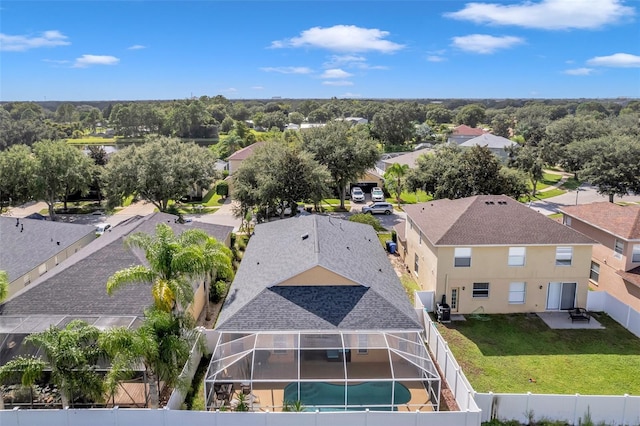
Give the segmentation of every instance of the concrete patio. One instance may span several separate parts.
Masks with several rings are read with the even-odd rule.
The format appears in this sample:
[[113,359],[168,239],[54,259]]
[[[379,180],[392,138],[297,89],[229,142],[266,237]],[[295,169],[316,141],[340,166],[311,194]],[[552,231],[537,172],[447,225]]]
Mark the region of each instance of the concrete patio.
[[540,312],[536,315],[545,322],[549,328],[554,329],[604,329],[605,327],[592,316],[589,321],[572,321],[568,312],[563,311],[559,312]]

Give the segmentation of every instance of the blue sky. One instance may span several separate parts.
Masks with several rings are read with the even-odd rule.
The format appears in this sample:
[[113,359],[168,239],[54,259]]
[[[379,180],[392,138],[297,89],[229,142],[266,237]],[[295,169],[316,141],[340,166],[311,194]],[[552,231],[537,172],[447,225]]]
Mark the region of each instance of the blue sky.
[[430,1],[179,1],[3,1],[0,6],[0,100],[114,100],[179,99],[203,95],[214,96],[220,94],[231,99],[310,98],[564,98],[640,97],[640,1],[630,0]]

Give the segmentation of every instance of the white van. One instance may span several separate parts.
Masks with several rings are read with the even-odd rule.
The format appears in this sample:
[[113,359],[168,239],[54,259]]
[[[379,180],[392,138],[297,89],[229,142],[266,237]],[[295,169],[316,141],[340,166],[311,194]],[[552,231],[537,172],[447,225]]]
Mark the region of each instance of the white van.
[[96,227],[96,235],[99,236],[111,228],[111,224],[107,223],[101,223],[103,224],[98,224]]

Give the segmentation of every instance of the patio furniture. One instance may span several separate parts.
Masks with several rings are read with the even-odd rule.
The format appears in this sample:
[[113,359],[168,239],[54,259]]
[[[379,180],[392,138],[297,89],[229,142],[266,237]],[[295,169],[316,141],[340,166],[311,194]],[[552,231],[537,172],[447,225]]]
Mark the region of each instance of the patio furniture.
[[576,307],[576,308],[569,310],[569,315],[572,322],[579,321],[585,321],[589,322],[591,317],[590,313],[585,309],[583,308]]

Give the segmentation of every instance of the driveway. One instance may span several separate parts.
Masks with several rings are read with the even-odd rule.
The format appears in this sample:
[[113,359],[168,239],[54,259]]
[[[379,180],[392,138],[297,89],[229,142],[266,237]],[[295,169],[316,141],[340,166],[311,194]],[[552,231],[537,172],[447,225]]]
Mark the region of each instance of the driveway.
[[235,203],[229,198],[228,198],[217,211],[211,214],[193,215],[185,215],[185,218],[190,218],[201,222],[229,226],[233,226],[234,232],[238,231],[242,221],[233,215],[233,207]]

